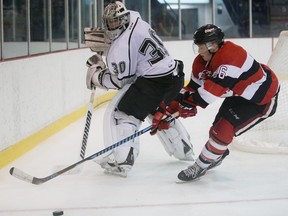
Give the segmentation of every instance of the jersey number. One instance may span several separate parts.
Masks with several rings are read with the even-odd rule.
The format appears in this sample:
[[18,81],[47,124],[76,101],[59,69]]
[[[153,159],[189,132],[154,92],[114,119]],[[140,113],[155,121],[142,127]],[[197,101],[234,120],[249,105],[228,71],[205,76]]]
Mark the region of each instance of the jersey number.
[[113,62],[111,63],[113,70],[114,73],[116,74],[123,73],[125,71],[126,65],[125,67],[125,63],[126,62],[122,61],[117,65],[117,64]]
[[[158,39],[153,30],[149,30],[149,32],[151,36],[151,38],[145,38],[141,45],[139,49],[139,53],[143,54],[141,55],[146,55],[148,48],[151,48],[151,50],[149,53],[149,54],[151,57],[152,58],[148,60],[149,64],[152,65],[158,62],[164,58],[165,58],[166,54],[168,54],[165,48],[164,47],[162,42]],[[153,39],[155,40],[152,40]]]
[[229,69],[225,66],[221,66],[219,69],[218,77],[221,79],[224,79],[226,75],[226,71]]

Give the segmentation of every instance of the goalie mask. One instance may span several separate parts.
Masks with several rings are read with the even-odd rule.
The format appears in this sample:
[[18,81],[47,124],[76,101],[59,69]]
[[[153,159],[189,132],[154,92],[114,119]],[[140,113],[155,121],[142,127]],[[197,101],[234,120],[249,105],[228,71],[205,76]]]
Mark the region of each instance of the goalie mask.
[[118,1],[116,1],[116,2],[108,4],[105,8],[103,15],[103,23],[106,35],[112,40],[114,40],[118,38],[125,30],[129,24],[130,20],[130,13],[126,8],[122,2]]

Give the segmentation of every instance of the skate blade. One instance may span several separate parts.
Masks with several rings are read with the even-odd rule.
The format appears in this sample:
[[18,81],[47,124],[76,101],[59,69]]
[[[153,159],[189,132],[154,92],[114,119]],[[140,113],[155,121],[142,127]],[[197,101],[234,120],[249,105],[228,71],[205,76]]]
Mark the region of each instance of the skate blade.
[[174,182],[177,184],[184,184],[196,182],[200,180],[200,177],[189,181],[183,181],[179,179],[178,179]]
[[104,170],[104,173],[110,175],[117,176],[125,178],[127,177],[127,173],[126,172],[122,172],[109,170]]

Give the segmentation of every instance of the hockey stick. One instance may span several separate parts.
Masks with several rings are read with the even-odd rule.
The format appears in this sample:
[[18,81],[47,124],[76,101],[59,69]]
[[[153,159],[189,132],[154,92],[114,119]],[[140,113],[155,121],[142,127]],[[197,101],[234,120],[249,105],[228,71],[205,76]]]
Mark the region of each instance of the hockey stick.
[[80,159],[84,159],[85,157],[85,155],[87,144],[89,132],[92,116],[93,110],[94,106],[93,108],[94,99],[96,88],[94,87],[93,86],[92,90],[89,103],[88,106],[88,108],[86,116],[86,121],[83,135],[81,148],[80,153]]
[[[92,118],[92,115],[94,107],[94,100],[96,88],[94,87],[93,87],[91,92],[90,99],[88,105],[86,116],[86,118],[84,130],[81,146],[80,151],[80,156],[79,160],[81,160],[85,158],[85,156],[87,144],[89,134],[90,126]],[[73,169],[75,170],[68,173],[69,174],[76,174],[82,171],[83,166],[79,166],[78,169]],[[65,165],[59,165],[52,169],[55,170],[60,170],[66,167]]]
[[[17,168],[13,167],[9,171],[11,175],[21,180],[37,185],[39,185],[48,181],[66,172],[83,163],[86,161],[91,160],[127,142],[151,130],[152,126],[151,125],[147,127],[111,145],[103,149],[98,152],[93,154],[88,157],[73,164],[67,167],[52,174],[42,178],[38,178],[30,175],[24,172]],[[172,115],[165,118],[163,121],[171,121],[179,115],[178,111]]]

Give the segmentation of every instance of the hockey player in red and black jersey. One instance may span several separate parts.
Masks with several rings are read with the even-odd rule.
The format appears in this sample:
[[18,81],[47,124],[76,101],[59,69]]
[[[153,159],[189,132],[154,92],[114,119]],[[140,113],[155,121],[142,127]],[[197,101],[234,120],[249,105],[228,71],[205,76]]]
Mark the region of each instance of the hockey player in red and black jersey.
[[[177,100],[173,101],[168,109],[169,113],[178,111],[183,118],[195,116],[197,112],[197,106],[204,108],[219,98],[223,97],[225,98],[215,118],[209,133],[209,138],[196,161],[193,165],[182,171],[178,174],[178,178],[183,181],[190,181],[198,178],[206,173],[206,171],[220,164],[225,157],[229,154],[228,146],[232,141],[234,136],[238,136],[275,113],[277,106],[277,97],[279,90],[279,82],[274,72],[267,66],[258,62],[243,48],[229,41],[224,41],[224,32],[218,27],[210,23],[199,28],[194,35],[194,42],[193,46],[198,49],[198,55],[193,62],[192,69],[191,79],[187,86],[181,90]],[[160,122],[160,129],[164,129],[168,127],[168,123]]]

